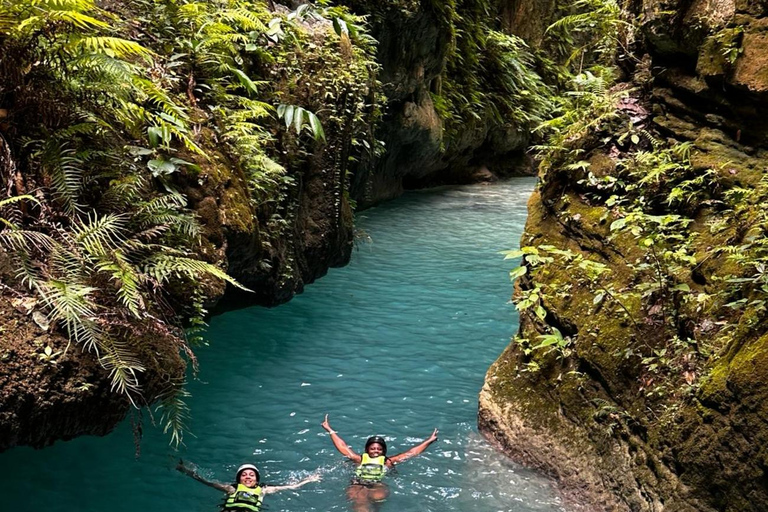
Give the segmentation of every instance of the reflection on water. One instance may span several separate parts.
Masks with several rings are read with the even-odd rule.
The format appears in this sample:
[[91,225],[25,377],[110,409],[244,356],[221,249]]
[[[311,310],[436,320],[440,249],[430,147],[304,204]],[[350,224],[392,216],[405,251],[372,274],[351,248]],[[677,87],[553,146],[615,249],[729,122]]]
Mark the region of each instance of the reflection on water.
[[107,438],[82,438],[41,451],[20,448],[0,455],[0,486],[4,510],[144,512],[182,510],[186,512],[215,510],[222,494],[172,470],[179,456],[198,464],[203,475],[228,483],[239,464],[250,461],[260,467],[264,483],[282,484],[321,470],[324,481],[265,497],[266,511],[349,511],[345,490],[354,469],[334,448],[319,423],[328,412],[332,425],[358,453],[370,434],[386,436],[390,455],[406,450],[439,428],[439,439],[423,455],[402,463],[387,480],[391,493],[379,512],[439,511],[516,512],[557,512],[563,509],[546,480],[515,465],[493,450],[476,432],[477,397],[485,371],[507,344],[515,327],[507,272],[511,266],[497,252],[516,247],[526,218],[526,202],[535,181],[522,179],[492,186],[474,186],[418,192],[366,212],[359,222],[372,241],[358,247],[349,266],[333,270],[290,303],[273,309],[251,308],[226,313],[211,320],[210,346],[197,349],[201,369],[199,380],[191,382],[192,432],[180,454],[173,452],[158,429],[146,428],[141,458],[134,461],[130,425],[126,422]]

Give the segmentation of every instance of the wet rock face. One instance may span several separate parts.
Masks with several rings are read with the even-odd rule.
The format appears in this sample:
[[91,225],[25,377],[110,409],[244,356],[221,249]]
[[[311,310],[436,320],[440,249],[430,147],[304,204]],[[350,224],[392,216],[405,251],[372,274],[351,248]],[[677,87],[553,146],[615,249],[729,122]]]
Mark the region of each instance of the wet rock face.
[[522,38],[533,48],[538,48],[543,38],[546,29],[557,7],[555,0],[542,0],[535,2],[528,0],[508,0],[500,2],[502,26],[505,31],[516,35]]
[[[244,198],[235,208],[243,209],[257,221],[247,225],[226,221],[233,209],[219,200],[218,208],[214,213],[211,231],[220,234],[222,242],[219,251],[228,269],[228,273],[253,292],[247,293],[231,289],[221,304],[224,308],[243,307],[252,304],[272,306],[286,302],[303,290],[304,286],[325,275],[330,267],[342,266],[348,262],[351,254],[353,238],[353,220],[351,208],[340,185],[342,176],[329,177],[333,165],[318,155],[297,170],[298,182],[285,200],[289,205],[285,218],[286,226],[281,236],[272,238],[268,244],[264,242],[269,222],[270,212],[250,211],[244,180],[234,179],[226,185],[229,189],[240,190],[235,194]],[[206,202],[222,195],[206,195]],[[205,203],[201,202],[196,209],[205,208]],[[237,177],[237,171],[232,169],[233,175]]]
[[377,60],[381,66],[381,80],[387,100],[382,126],[377,137],[385,143],[386,153],[383,157],[360,167],[352,178],[351,194],[362,208],[401,195],[404,189],[402,182],[404,175],[428,173],[440,155],[443,125],[432,103],[430,89],[442,73],[450,39],[449,28],[434,10],[418,5],[381,7],[362,0],[343,2],[359,12],[376,13],[372,17],[373,36],[379,41]]
[[[440,91],[443,80],[452,80],[451,76],[445,76],[446,59],[453,41],[451,31],[468,29],[460,23],[456,23],[429,2],[399,0],[395,2],[385,3],[362,0],[345,0],[343,3],[360,13],[369,14],[374,36],[379,42],[377,59],[381,67],[381,80],[388,100],[382,125],[376,136],[385,143],[386,152],[382,157],[358,166],[353,177],[350,192],[361,208],[398,196],[406,189],[453,183],[472,183],[479,169],[487,168],[498,174],[530,174],[530,165],[523,154],[528,141],[527,134],[495,127],[491,118],[474,119],[463,124],[455,134],[446,135],[443,122],[435,107],[431,93]],[[547,0],[531,10],[526,2],[512,1],[492,2],[493,20],[500,20],[495,28],[511,33],[542,34],[541,18],[532,17],[554,8],[554,0]]]

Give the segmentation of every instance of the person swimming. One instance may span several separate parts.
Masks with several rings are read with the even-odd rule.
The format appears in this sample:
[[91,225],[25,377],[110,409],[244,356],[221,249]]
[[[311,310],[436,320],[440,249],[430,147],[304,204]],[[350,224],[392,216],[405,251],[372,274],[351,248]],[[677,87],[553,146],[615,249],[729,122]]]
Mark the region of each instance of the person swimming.
[[195,469],[186,465],[180,460],[175,469],[209,486],[227,493],[227,497],[221,508],[222,512],[259,512],[265,495],[283,490],[296,489],[308,483],[320,481],[321,477],[319,473],[314,474],[294,484],[277,486],[260,484],[260,472],[253,464],[242,464],[236,472],[234,484],[223,484],[208,480],[199,475]]
[[432,443],[437,440],[437,429],[423,442],[404,452],[387,458],[387,447],[385,439],[379,436],[373,436],[368,438],[365,444],[363,454],[356,454],[330,425],[327,413],[321,425],[329,434],[336,449],[343,455],[357,464],[354,475],[347,490],[347,497],[352,504],[355,512],[369,512],[374,504],[385,500],[389,494],[389,489],[382,480],[388,470],[396,464],[422,453]]

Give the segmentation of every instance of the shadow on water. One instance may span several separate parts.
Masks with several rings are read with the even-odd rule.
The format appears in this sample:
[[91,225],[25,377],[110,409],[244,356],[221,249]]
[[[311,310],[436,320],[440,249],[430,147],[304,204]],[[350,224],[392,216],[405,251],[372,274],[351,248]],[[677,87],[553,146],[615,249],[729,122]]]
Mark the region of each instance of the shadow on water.
[[491,448],[476,432],[477,397],[485,371],[508,343],[516,327],[507,271],[514,265],[497,253],[517,246],[526,218],[526,203],[535,179],[525,178],[489,186],[471,186],[407,193],[403,198],[367,211],[357,222],[372,240],[358,247],[349,266],[334,270],[289,303],[275,308],[245,308],[213,317],[208,334],[210,345],[196,349],[201,368],[199,379],[191,382],[192,433],[180,453],[173,453],[159,429],[145,428],[141,459],[134,460],[130,425],[126,422],[106,438],[81,438],[40,451],[19,448],[0,455],[0,486],[4,510],[144,512],[178,510],[187,512],[215,510],[221,494],[172,470],[179,455],[198,464],[205,476],[229,483],[237,466],[246,461],[258,464],[265,482],[279,485],[321,470],[324,481],[266,497],[266,511],[349,511],[344,491],[354,468],[344,462],[320,427],[324,414],[354,450],[361,451],[367,435],[385,435],[392,454],[406,450],[439,428],[439,439],[424,454],[399,465],[397,473],[387,478],[392,493],[379,512],[439,511],[516,512],[558,512],[564,509],[546,479],[515,465]]

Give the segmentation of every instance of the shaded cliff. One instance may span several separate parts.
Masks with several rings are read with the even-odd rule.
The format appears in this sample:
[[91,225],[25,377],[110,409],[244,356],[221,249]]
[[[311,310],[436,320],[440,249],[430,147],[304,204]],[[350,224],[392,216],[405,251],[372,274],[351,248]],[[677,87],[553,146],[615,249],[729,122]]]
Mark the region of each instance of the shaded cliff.
[[541,185],[531,198],[515,292],[521,319],[520,333],[488,371],[480,399],[479,427],[517,459],[545,470],[560,480],[570,495],[590,509],[640,511],[759,511],[768,508],[768,484],[765,448],[768,434],[764,268],[766,231],[766,116],[768,77],[764,64],[767,5],[761,2],[648,1],[630,3],[642,15],[637,47],[648,50],[623,69],[634,81],[604,88],[583,86],[581,94],[602,98],[610,108],[585,110],[596,123],[581,125],[559,151],[547,153],[541,171]]
[[[189,317],[196,328],[213,303],[228,307],[280,304],[332,267],[348,262],[353,240],[352,205],[364,207],[400,194],[404,188],[482,180],[531,168],[523,153],[530,129],[547,113],[550,92],[533,69],[534,56],[522,40],[509,34],[516,20],[533,14],[522,3],[473,0],[454,2],[339,2],[369,16],[374,42],[365,21],[340,7],[251,1],[180,3],[157,0],[133,3],[83,1],[71,4],[45,3],[38,11],[23,3],[0,7],[0,78],[0,176],[9,193],[0,200],[0,231],[3,327],[1,380],[2,449],[18,444],[42,445],[83,434],[106,434],[131,406],[162,402],[169,426],[181,433],[186,412],[180,393],[196,332],[185,332],[180,319]],[[535,13],[554,9],[546,2]]]
[[[364,0],[344,0],[344,4],[363,14],[369,15],[373,35],[379,41],[377,59],[381,66],[380,78],[387,100],[383,120],[377,134],[387,152],[372,160],[365,160],[353,176],[350,192],[362,207],[398,196],[405,189],[452,183],[466,183],[513,174],[529,174],[533,171],[524,151],[529,141],[529,132],[546,114],[548,90],[535,71],[532,51],[510,29],[515,19],[531,14],[519,9],[514,2],[479,0],[439,2],[422,1],[368,2]],[[551,2],[540,5],[539,12],[552,9]]]
[[[182,318],[193,318],[193,328],[225,291],[224,281],[251,289],[231,301],[272,305],[285,301],[333,266],[346,264],[352,247],[352,213],[347,191],[349,161],[358,158],[377,115],[373,52],[360,20],[340,10],[304,12],[301,16],[282,7],[271,13],[264,2],[231,5],[154,2],[130,5],[107,3],[85,14],[75,7],[45,4],[39,13],[19,4],[0,12],[13,29],[0,34],[5,50],[0,66],[0,176],[9,193],[0,200],[0,278],[2,282],[0,450],[22,443],[38,447],[82,434],[107,434],[131,407],[161,402],[164,418],[175,432],[182,433],[187,410],[181,399],[187,361],[195,362],[190,346],[199,334],[183,329]],[[342,20],[354,33],[334,32],[333,19]],[[36,26],[48,31],[51,47],[41,42]]]

